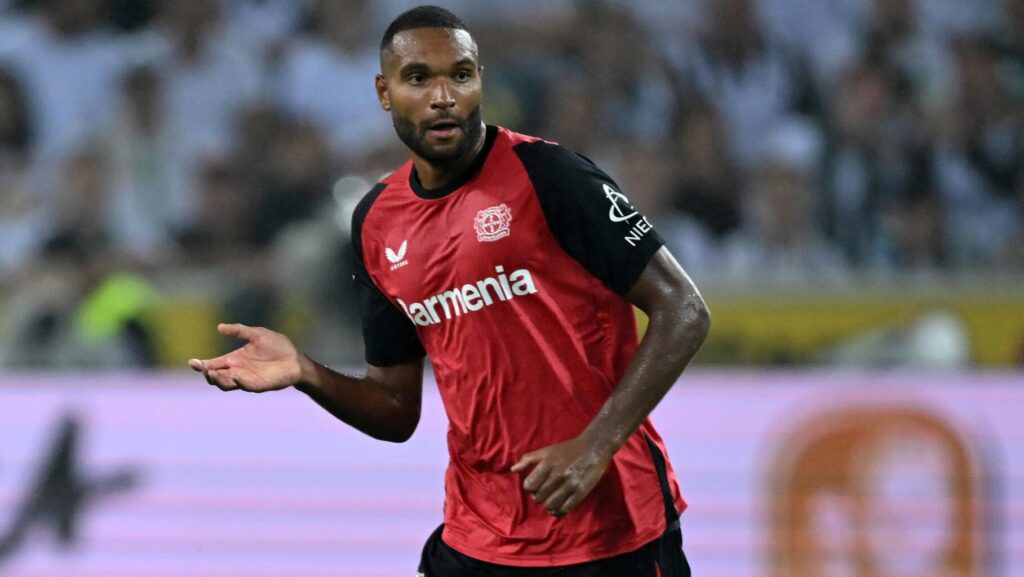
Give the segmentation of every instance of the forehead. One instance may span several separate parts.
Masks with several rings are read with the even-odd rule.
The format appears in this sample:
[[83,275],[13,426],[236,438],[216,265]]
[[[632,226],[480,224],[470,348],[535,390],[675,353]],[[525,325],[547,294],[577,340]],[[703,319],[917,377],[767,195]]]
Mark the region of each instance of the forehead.
[[445,66],[467,59],[477,62],[478,56],[477,46],[468,31],[443,28],[417,28],[396,33],[392,41],[392,49],[384,54],[382,64],[400,67],[412,63],[422,63],[434,66]]

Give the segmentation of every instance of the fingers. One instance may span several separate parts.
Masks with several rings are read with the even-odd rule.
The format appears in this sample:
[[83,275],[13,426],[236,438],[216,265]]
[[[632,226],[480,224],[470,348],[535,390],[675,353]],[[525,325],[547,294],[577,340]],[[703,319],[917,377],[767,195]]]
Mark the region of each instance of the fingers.
[[526,492],[531,494],[532,501],[542,503],[551,514],[558,516],[562,514],[557,508],[570,496],[570,489],[566,486],[564,475],[552,474],[552,467],[544,461],[543,453],[536,452],[527,454],[510,469],[515,473],[524,472],[532,466],[532,470],[523,482],[523,487]]
[[545,479],[536,490],[525,489],[531,493],[532,500],[541,505],[552,515],[560,517],[572,510],[579,501],[578,497],[581,492],[581,487],[578,481],[565,473],[546,469],[547,471]]
[[256,336],[257,332],[255,328],[239,323],[220,323],[217,327],[218,332],[223,335],[228,337],[245,340],[251,340]]
[[525,491],[531,494],[534,502],[542,502],[558,486],[555,477],[551,475],[551,466],[544,462],[544,451],[534,451],[523,456],[510,470],[514,473],[521,473],[533,468],[524,480],[522,485]]
[[560,517],[570,511],[565,507],[570,500],[576,493],[576,487],[570,483],[563,483],[548,497],[543,501],[543,505],[550,515]]
[[541,505],[553,516],[560,517],[574,510],[589,492],[589,483],[584,479],[577,477],[547,461],[547,453],[542,449],[525,455],[510,469],[514,473],[522,473],[529,472],[522,484],[524,490],[531,495],[532,500]]
[[201,372],[208,384],[215,386],[225,391],[241,388],[237,378],[232,373],[231,369],[226,361],[219,358],[211,360],[190,359],[188,362],[190,368],[197,372]]
[[531,467],[540,461],[540,457],[536,452],[532,452],[526,454],[515,464],[510,468],[513,473],[519,473],[524,471]]
[[[224,391],[246,388],[244,381],[234,370],[238,364],[238,360],[234,358],[236,351],[211,359],[202,359],[194,358],[188,360],[188,365],[192,370],[203,373],[208,384],[215,386]],[[258,334],[257,329],[238,323],[222,323],[217,326],[218,332],[224,336],[251,341]]]
[[551,470],[550,466],[542,463],[533,468],[529,475],[523,480],[523,489],[529,493],[535,494],[547,480]]
[[564,501],[560,507],[561,514],[563,515],[572,512],[581,502],[587,493],[581,492],[574,492]]
[[547,503],[549,498],[553,496],[555,492],[566,486],[566,477],[564,472],[549,472],[547,478],[537,491],[534,491],[534,500],[540,503]]
[[230,370],[211,370],[203,372],[208,383],[217,387],[223,391],[231,391],[239,388],[238,384],[232,376]]

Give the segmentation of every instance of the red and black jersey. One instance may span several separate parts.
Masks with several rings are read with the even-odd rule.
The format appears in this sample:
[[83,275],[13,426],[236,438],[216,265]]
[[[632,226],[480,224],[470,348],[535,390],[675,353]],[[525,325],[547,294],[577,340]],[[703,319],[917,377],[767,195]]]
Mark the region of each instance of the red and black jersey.
[[[622,376],[638,342],[633,306],[624,298],[663,241],[608,176],[587,159],[557,145],[496,127],[488,127],[485,148],[464,175],[439,190],[422,189],[410,161],[382,181],[362,200],[354,215],[353,234],[367,363],[385,367],[429,355],[449,421],[444,541],[473,558],[506,565],[537,566],[570,564],[623,554],[659,537],[666,527],[665,502],[648,439],[663,453],[661,440],[648,419],[621,449],[592,493],[570,514],[557,519],[531,500],[510,468],[524,453],[576,437],[594,418]],[[675,505],[680,512],[685,506],[670,466],[668,476]]]

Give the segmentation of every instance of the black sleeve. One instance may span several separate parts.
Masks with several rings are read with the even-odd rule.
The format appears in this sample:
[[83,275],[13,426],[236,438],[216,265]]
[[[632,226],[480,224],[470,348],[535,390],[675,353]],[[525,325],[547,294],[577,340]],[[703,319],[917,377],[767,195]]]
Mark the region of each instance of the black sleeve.
[[355,272],[353,276],[360,313],[365,350],[366,363],[377,366],[393,366],[423,357],[425,352],[412,323],[380,290],[371,279],[366,269],[362,247],[362,225],[373,203],[386,186],[378,183],[360,202],[353,214],[352,229],[352,241]]
[[515,149],[533,184],[549,227],[563,249],[612,290],[621,295],[629,292],[653,255],[664,244],[664,240],[651,226],[649,221],[633,207],[616,183],[590,160],[556,144],[539,141],[517,145]]

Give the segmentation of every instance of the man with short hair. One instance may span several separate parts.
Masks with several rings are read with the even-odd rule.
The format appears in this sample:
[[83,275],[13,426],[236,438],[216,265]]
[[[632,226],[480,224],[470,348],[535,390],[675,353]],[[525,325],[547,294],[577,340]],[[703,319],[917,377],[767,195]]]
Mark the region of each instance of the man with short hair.
[[[376,438],[400,442],[410,438],[419,420],[424,356],[429,354],[450,424],[444,522],[424,546],[419,573],[428,576],[689,576],[677,519],[685,506],[659,436],[647,418],[703,343],[710,322],[701,296],[650,225],[603,172],[586,159],[551,143],[482,122],[482,71],[476,45],[463,22],[446,10],[426,5],[402,14],[387,28],[381,47],[381,72],[376,79],[376,94],[413,158],[370,190],[353,215],[353,235],[368,374],[345,376],[313,362],[280,333],[238,325],[219,325],[221,334],[250,341],[244,347],[216,359],[189,363],[220,389],[259,392],[295,386],[341,420]],[[650,317],[647,333],[638,344],[633,303]]]

